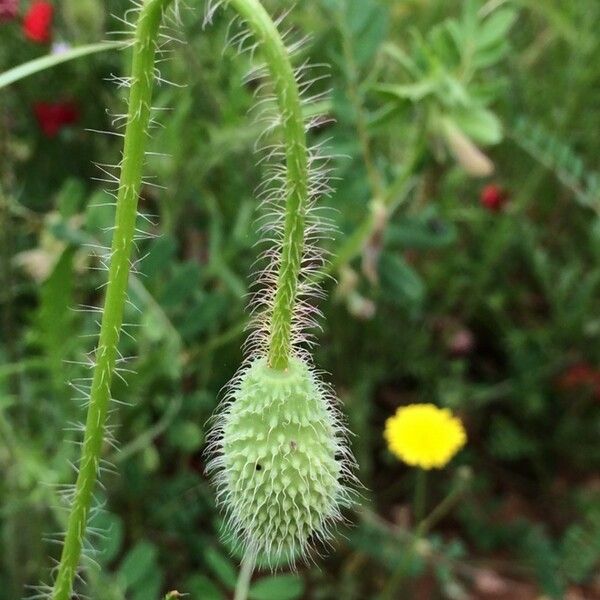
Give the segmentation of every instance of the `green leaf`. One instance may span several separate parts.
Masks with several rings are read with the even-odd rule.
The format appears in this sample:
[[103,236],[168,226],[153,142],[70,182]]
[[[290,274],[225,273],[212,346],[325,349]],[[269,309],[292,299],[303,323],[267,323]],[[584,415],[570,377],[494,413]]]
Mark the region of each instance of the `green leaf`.
[[391,43],[386,43],[383,48],[383,52],[396,61],[410,74],[417,79],[423,76],[423,73],[410,56],[399,47]]
[[82,246],[89,243],[90,239],[88,235],[80,229],[75,228],[67,221],[61,218],[51,222],[48,226],[48,231],[52,233],[53,236],[59,240],[78,247]]
[[190,339],[195,336],[206,331],[212,326],[218,325],[221,321],[221,317],[231,310],[230,302],[224,294],[217,292],[204,296],[200,301],[187,312],[183,321],[178,327],[185,339]]
[[204,558],[209,568],[222,583],[232,589],[235,587],[237,579],[237,571],[236,569],[230,560],[213,547],[208,547],[205,551]]
[[304,582],[302,578],[296,575],[285,575],[266,577],[253,584],[249,592],[249,596],[250,600],[296,600],[304,595]]
[[99,559],[103,564],[107,564],[116,558],[122,546],[124,535],[124,527],[122,518],[118,515],[105,511],[101,511],[93,521],[93,526],[103,531],[104,533],[96,544],[97,549],[99,553]]
[[353,40],[353,49],[356,62],[359,67],[364,67],[372,60],[383,41],[386,37],[389,24],[389,21],[386,9],[380,5],[374,4],[369,12],[365,10],[365,0],[361,2],[350,2],[349,6],[356,7],[355,14],[362,15],[360,19],[354,21],[353,28],[356,35]]
[[518,17],[517,11],[511,8],[506,7],[498,10],[491,14],[483,23],[480,27],[477,36],[477,44],[479,49],[492,45],[496,45],[499,42],[505,40],[506,36]]
[[76,47],[60,53],[46,55],[17,66],[0,74],[0,89],[36,73],[53,67],[62,63],[67,62],[88,55],[96,53],[125,47],[127,42],[118,41],[120,42],[105,42]]
[[111,226],[113,225],[115,212],[114,200],[107,191],[97,190],[88,198],[85,214],[85,231],[94,232],[94,236],[101,244],[109,246],[111,241]]
[[562,571],[566,573],[569,580],[576,583],[581,583],[588,577],[593,574],[600,562],[600,514],[593,514],[582,524],[576,524],[569,527],[565,533],[560,548],[560,555]]
[[400,255],[389,253],[383,253],[379,262],[379,272],[382,288],[388,297],[394,301],[397,305],[406,306],[413,308],[420,305],[424,301],[425,289],[422,279],[413,268],[409,266],[406,262]]
[[73,287],[74,281],[73,268],[74,248],[69,247],[62,252],[50,277],[43,283],[40,293],[40,303],[36,316],[36,322],[38,334],[38,340],[49,368],[55,392],[60,395],[64,392],[64,363],[72,347],[73,333],[73,314],[70,309],[73,303]]
[[77,214],[82,209],[85,199],[85,183],[80,179],[74,178],[70,178],[65,181],[60,190],[57,200],[57,207],[62,217],[67,219]]
[[518,460],[535,453],[535,443],[529,436],[519,429],[508,419],[502,416],[493,416],[491,423],[488,443],[489,451],[496,457],[508,461]]
[[398,222],[392,224],[386,229],[385,240],[386,246],[394,248],[428,250],[445,247],[453,243],[457,238],[456,229],[453,224],[440,218],[434,210],[428,209],[417,215],[405,216]]
[[433,27],[427,37],[429,43],[432,51],[442,64],[449,70],[454,70],[460,65],[461,57],[461,49],[464,45],[462,42],[463,34],[459,24],[454,20],[450,20],[437,26]]
[[161,570],[154,570],[146,576],[143,580],[138,582],[132,596],[132,600],[142,600],[157,599],[160,597],[161,589],[164,577]]
[[532,527],[527,533],[523,545],[523,551],[526,558],[532,565],[536,572],[537,578],[543,590],[549,597],[557,600],[565,597],[565,582],[563,574],[559,567],[559,558],[553,545],[552,541],[542,527]]
[[156,571],[157,567],[156,561],[158,552],[154,545],[146,541],[141,541],[136,544],[128,553],[123,560],[118,571],[118,575],[126,589],[132,589],[146,578],[151,576]]
[[171,264],[173,264],[177,249],[177,244],[174,238],[168,234],[164,234],[159,238],[153,240],[147,254],[141,262],[140,271],[144,273],[144,276],[151,279],[156,276],[166,271]]
[[502,139],[503,135],[502,126],[499,119],[493,112],[481,107],[471,107],[464,110],[456,111],[452,111],[452,118],[461,131],[476,142],[482,144],[498,144]]
[[473,58],[473,66],[477,69],[482,69],[490,67],[499,62],[507,55],[510,49],[510,46],[506,39],[502,39],[495,44],[487,46],[477,51],[477,52]]
[[194,574],[186,581],[185,590],[190,596],[190,600],[225,600],[225,594],[219,589],[217,585],[204,575],[200,574]]
[[201,275],[201,270],[199,265],[195,262],[190,261],[179,265],[174,270],[174,275],[162,291],[158,299],[161,305],[166,308],[173,308],[178,306],[190,297],[199,287]]
[[169,442],[175,447],[180,449],[187,453],[191,453],[195,451],[202,445],[204,438],[201,427],[193,421],[186,420],[174,424],[169,428],[168,435]]
[[379,85],[374,88],[374,91],[382,94],[403,100],[409,100],[413,102],[421,100],[427,96],[433,94],[438,86],[438,81],[434,79],[425,79],[418,82],[410,84],[400,84],[396,85],[392,84]]

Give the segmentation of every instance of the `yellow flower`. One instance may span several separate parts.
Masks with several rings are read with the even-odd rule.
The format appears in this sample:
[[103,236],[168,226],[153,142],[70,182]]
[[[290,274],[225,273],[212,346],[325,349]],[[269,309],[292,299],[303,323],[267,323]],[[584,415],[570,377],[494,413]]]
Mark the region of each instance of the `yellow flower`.
[[399,408],[394,416],[387,419],[384,434],[390,451],[407,464],[425,469],[438,468],[443,468],[466,443],[466,433],[460,420],[452,415],[451,411],[447,409],[441,409],[432,404],[415,404]]

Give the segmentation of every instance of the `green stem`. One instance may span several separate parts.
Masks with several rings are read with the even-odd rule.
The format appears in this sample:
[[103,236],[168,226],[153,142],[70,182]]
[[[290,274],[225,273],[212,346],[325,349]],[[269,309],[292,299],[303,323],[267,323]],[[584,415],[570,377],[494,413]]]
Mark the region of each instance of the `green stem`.
[[[426,505],[427,471],[418,467],[415,474],[415,484],[413,506],[413,510],[415,529],[416,534],[414,540],[414,544],[418,541],[421,534],[420,522],[422,524],[425,513]],[[398,597],[397,591],[402,581],[408,574],[409,562],[402,556],[397,566],[392,573],[382,595],[382,600],[391,600]]]
[[403,579],[407,577],[409,573],[408,569],[409,565],[408,562],[403,555],[399,560],[397,567],[393,571],[382,593],[381,598],[383,600],[394,600],[398,598],[397,591],[398,588]]
[[306,214],[308,197],[308,157],[305,130],[299,91],[287,49],[275,25],[258,0],[229,0],[230,4],[242,15],[258,41],[273,81],[281,119],[281,125],[285,146],[287,172],[285,217],[282,247],[275,296],[271,315],[268,364],[273,368],[280,370],[287,368],[292,346],[292,323],[297,296],[298,284],[304,247]]
[[141,184],[143,161],[150,115],[150,109],[154,77],[154,62],[157,36],[163,11],[171,0],[147,0],[141,9],[136,29],[132,62],[132,78],[120,181],[107,289],[89,401],[85,431],[73,504],[70,512],[64,544],[52,596],[53,600],[68,600],[71,596],[74,578],[78,569],[85,532],[100,462],[106,416],[111,395],[110,390],[126,298],[132,245],[137,215],[138,196]]
[[347,67],[348,94],[354,113],[356,129],[361,149],[363,161],[366,169],[373,197],[373,201],[377,201],[383,197],[385,190],[383,179],[373,160],[371,148],[371,141],[368,129],[368,125],[363,104],[363,96],[359,86],[360,74],[356,62],[350,33],[345,11],[340,9],[337,14],[338,24],[341,35],[342,49]]
[[317,273],[312,280],[316,283],[328,276],[337,274],[340,270],[362,252],[365,246],[379,225],[378,213],[384,209],[389,217],[397,207],[404,203],[415,182],[415,175],[425,147],[423,135],[420,130],[417,139],[413,145],[414,149],[406,164],[399,174],[381,194],[381,197],[374,196],[369,204],[369,213],[363,221],[349,236],[326,267]]
[[251,579],[255,564],[255,556],[251,553],[247,553],[242,560],[240,571],[237,582],[234,596],[234,600],[247,600]]
[[[426,470],[418,469],[416,477],[414,508],[416,528],[414,538],[412,542],[415,547],[419,540],[441,519],[449,512],[460,499],[468,488],[472,475],[470,469],[463,468],[458,471],[455,484],[449,493],[434,509],[427,517],[423,518],[425,509],[426,489]],[[408,563],[403,556],[391,575],[382,595],[382,600],[391,600],[398,597],[397,592],[401,582],[408,574]]]
[[423,519],[425,513],[426,505],[427,471],[418,467],[416,474],[416,478],[413,509],[414,513],[414,522],[417,526]]
[[464,467],[459,470],[454,486],[442,501],[433,509],[429,515],[418,523],[417,530],[417,537],[422,537],[436,525],[456,504],[462,497],[468,488],[472,476],[470,469]]
[[5,364],[0,366],[0,381],[8,377],[28,371],[33,370],[43,370],[46,366],[46,361],[42,358],[31,358],[29,359],[24,359],[18,362]]

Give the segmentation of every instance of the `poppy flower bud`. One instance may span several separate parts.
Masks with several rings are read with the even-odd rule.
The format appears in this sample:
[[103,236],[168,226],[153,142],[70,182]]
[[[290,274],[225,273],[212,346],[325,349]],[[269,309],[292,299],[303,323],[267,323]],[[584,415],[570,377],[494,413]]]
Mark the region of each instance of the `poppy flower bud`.
[[349,504],[350,494],[344,483],[349,471],[349,454],[343,430],[327,397],[326,389],[303,360],[293,357],[284,371],[271,369],[265,359],[256,359],[242,373],[230,402],[215,431],[214,446],[216,455],[209,468],[216,471],[221,499],[228,511],[230,529],[235,538],[249,551],[271,560],[284,559],[291,562],[304,553],[316,539],[328,537],[329,524],[340,518],[340,507]]

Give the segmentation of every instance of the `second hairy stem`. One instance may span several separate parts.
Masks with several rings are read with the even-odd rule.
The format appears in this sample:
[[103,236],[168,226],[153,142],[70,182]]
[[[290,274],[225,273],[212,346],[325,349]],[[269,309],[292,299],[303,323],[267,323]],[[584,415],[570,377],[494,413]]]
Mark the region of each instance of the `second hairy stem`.
[[270,318],[268,359],[271,367],[278,370],[286,370],[292,347],[292,328],[304,248],[306,215],[309,191],[308,156],[305,129],[298,86],[288,52],[274,23],[258,0],[229,0],[230,4],[243,16],[256,37],[273,80],[281,122],[282,135],[285,141],[286,171],[286,201],[284,227],[276,289]]

